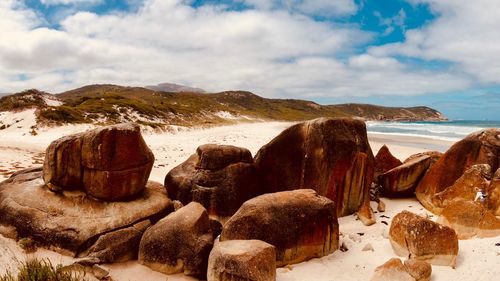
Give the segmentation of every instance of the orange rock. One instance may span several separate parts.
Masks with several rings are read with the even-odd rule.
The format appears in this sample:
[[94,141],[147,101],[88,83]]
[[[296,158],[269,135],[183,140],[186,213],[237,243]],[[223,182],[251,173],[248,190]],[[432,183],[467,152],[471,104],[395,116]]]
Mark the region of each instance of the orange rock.
[[454,144],[428,171],[420,182],[416,190],[416,194],[418,199],[427,209],[432,210],[433,206],[431,199],[433,195],[442,191],[453,184],[468,169],[473,165],[478,164],[489,164],[493,170],[499,169],[500,159],[500,129],[492,128],[473,133],[462,140]]
[[453,229],[434,222],[430,220],[420,217],[410,212],[404,211],[394,217],[392,221],[389,233],[389,237],[393,248],[396,253],[401,256],[408,256],[415,259],[428,261],[432,264],[441,265],[449,265],[454,267],[456,262],[456,257],[458,254],[458,241],[456,233]]
[[401,165],[402,163],[400,160],[393,156],[386,145],[383,145],[379,150],[376,156],[375,157],[374,179],[377,180],[378,176],[396,167]]
[[272,192],[302,188],[311,188],[317,191],[319,195],[325,196],[335,202],[338,216],[343,216],[355,213],[364,203],[369,208],[369,194],[370,186],[373,180],[374,158],[368,141],[365,123],[361,120],[346,118],[319,118],[290,127],[260,149],[255,158],[256,165],[263,180],[262,185],[266,187],[268,192]]
[[431,162],[430,156],[426,155],[422,155],[404,163],[404,164],[390,170],[379,176],[379,182],[381,185],[383,194],[387,196],[399,196],[412,195],[418,183],[427,170]]
[[404,280],[413,281],[429,281],[432,271],[431,265],[426,262],[413,259],[406,260],[403,264],[399,258],[392,258],[382,265],[376,268],[374,274],[371,279],[371,281],[406,281]]

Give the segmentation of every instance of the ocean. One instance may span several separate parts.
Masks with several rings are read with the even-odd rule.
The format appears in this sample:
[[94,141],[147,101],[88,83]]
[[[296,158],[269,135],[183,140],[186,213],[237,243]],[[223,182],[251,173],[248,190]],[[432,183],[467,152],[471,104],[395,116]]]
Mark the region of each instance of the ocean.
[[500,121],[484,121],[462,120],[451,120],[453,121],[433,122],[391,122],[369,121],[367,123],[367,132],[386,134],[388,135],[419,136],[442,140],[455,141],[463,139],[464,137],[473,132],[488,128],[500,128]]

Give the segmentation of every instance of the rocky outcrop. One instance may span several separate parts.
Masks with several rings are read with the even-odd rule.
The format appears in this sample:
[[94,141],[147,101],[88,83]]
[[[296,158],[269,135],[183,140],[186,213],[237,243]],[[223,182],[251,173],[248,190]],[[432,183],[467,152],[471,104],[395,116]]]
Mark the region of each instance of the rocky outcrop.
[[276,255],[274,246],[259,240],[228,240],[230,241],[216,242],[211,252],[209,257],[207,277],[207,281],[229,281],[240,280],[269,281],[276,280]]
[[411,155],[406,159],[405,159],[403,163],[406,163],[422,156],[426,155],[430,157],[431,158],[431,162],[430,163],[429,168],[433,165],[440,159],[443,154],[442,152],[436,151],[426,151],[424,152],[418,153]]
[[258,178],[251,153],[248,149],[225,145],[206,144],[198,147],[196,153],[183,163],[170,171],[165,178],[165,184],[170,198],[181,201],[184,205],[193,201],[198,202],[206,208],[210,216],[220,220],[224,221],[236,212],[239,207],[247,200],[261,194]]
[[492,128],[471,134],[462,140],[454,144],[427,172],[420,182],[416,190],[416,194],[419,201],[429,210],[435,211],[431,200],[434,195],[454,184],[456,180],[462,176],[467,169],[476,164],[488,164],[494,172],[499,168],[500,162],[500,129],[496,129]]
[[439,224],[427,219],[418,216],[408,211],[403,211],[394,217],[390,226],[389,237],[391,244],[396,254],[400,256],[408,256],[415,259],[424,260],[436,265],[449,265],[454,267],[458,253],[458,240],[455,231],[451,228]]
[[393,156],[386,145],[383,145],[379,150],[375,157],[374,176],[374,180],[378,182],[378,176],[392,169],[401,165],[402,163],[400,160]]
[[447,226],[448,226],[454,229],[459,239],[467,239],[475,237],[494,237],[500,235],[500,220],[491,212],[486,209],[480,204],[477,202],[462,200],[455,200],[447,205],[443,210],[437,222]]
[[143,192],[154,162],[154,156],[143,140],[138,126],[130,124],[117,125],[104,127],[90,131],[64,137],[52,142],[46,151],[43,173],[43,178],[48,187],[53,191],[66,190],[84,190],[88,194],[96,198],[108,201],[115,201],[131,199]]
[[[363,121],[355,119],[339,118],[335,119],[321,118],[291,126],[259,150],[255,158],[255,162],[260,173],[267,192],[273,192],[303,188],[312,188],[320,195],[328,198],[335,202],[338,216],[348,215],[354,213],[365,203],[369,209],[369,189],[373,180],[374,160],[372,152],[367,139],[366,127]],[[370,211],[370,217],[366,221],[373,221],[373,216]]]
[[121,229],[125,229],[143,221],[150,219],[154,221],[171,211],[172,205],[166,194],[163,185],[149,181],[144,191],[134,201],[120,202],[107,202],[93,199],[81,191],[65,191],[54,193],[46,187],[42,178],[41,168],[17,173],[13,176],[0,184],[0,225],[15,227],[19,238],[26,237],[33,237],[40,245],[50,248],[75,256],[83,252],[97,241],[102,236]]
[[138,261],[154,270],[167,274],[183,273],[187,275],[201,276],[205,276],[207,269],[208,257],[213,245],[213,241],[218,234],[213,229],[212,224],[204,207],[200,203],[193,202],[170,214],[151,227],[146,230],[140,242]]
[[315,191],[308,189],[293,190],[262,195],[245,202],[236,213],[224,226],[220,237],[220,241],[235,240],[248,240],[255,239],[264,241],[276,247],[277,266],[301,262],[312,258],[324,256],[334,252],[338,247],[339,231],[335,208],[335,204],[327,198],[318,195]]
[[406,260],[403,264],[399,258],[392,258],[382,265],[376,268],[373,277],[372,275],[371,281],[429,281],[431,276],[432,270],[431,265],[426,262],[413,259]]
[[427,155],[422,155],[406,162],[405,163],[382,174],[378,178],[381,185],[383,194],[387,196],[403,196],[412,195],[418,183],[427,170],[431,162],[431,157]]

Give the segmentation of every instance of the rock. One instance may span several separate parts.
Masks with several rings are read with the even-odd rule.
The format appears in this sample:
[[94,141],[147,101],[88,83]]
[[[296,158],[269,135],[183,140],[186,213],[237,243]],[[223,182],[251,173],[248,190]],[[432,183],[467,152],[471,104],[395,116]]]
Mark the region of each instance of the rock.
[[500,160],[500,129],[492,128],[473,133],[462,140],[454,144],[428,171],[422,179],[416,189],[417,199],[428,209],[433,211],[434,207],[431,201],[433,195],[442,191],[453,184],[456,180],[462,176],[465,171],[475,164],[489,164],[493,171],[499,168]]
[[386,207],[385,203],[381,200],[379,200],[377,207],[377,211],[380,212],[385,212],[386,208]]
[[359,209],[358,208],[357,215],[359,219],[363,224],[367,226],[375,224],[376,222],[375,216],[369,204],[363,204]]
[[109,271],[105,269],[99,265],[96,264],[92,266],[92,272],[95,277],[100,280],[101,280],[109,275]]
[[415,281],[415,279],[407,272],[406,268],[403,264],[399,258],[392,258],[386,262],[382,265],[376,268],[374,274],[371,279],[371,281]]
[[491,212],[486,209],[479,203],[465,200],[455,200],[448,204],[444,209],[438,219],[438,222],[454,229],[459,239],[468,239],[476,236],[479,237],[494,237],[500,235],[500,220]]
[[375,155],[374,178],[376,182],[378,180],[378,176],[396,167],[401,166],[402,162],[391,154],[388,147],[384,144],[379,150],[376,156]]
[[96,263],[105,263],[122,262],[137,259],[139,243],[144,232],[151,224],[150,220],[147,220],[137,223],[132,226],[110,232],[100,236],[94,244],[87,250],[79,254],[79,257],[86,257],[87,260],[92,260]]
[[19,173],[0,184],[0,225],[15,227],[19,237],[33,237],[39,245],[55,249],[70,255],[75,256],[89,247],[102,235],[106,234],[118,229],[126,228],[133,225],[137,222],[149,219],[156,221],[158,216],[163,216],[172,210],[171,203],[166,194],[165,189],[160,183],[149,182],[143,193],[133,201],[123,202],[107,202],[93,199],[80,191],[64,191],[60,193],[55,193],[49,190],[44,184],[41,171],[32,172]]
[[207,281],[225,281],[242,280],[267,281],[276,280],[276,256],[275,247],[265,242],[258,240],[228,240],[230,241],[216,242],[216,243],[210,254],[208,265]]
[[489,193],[487,199],[487,209],[491,210],[496,216],[500,216],[500,168],[497,170],[493,176],[492,180],[491,180],[489,188],[488,187]]
[[362,251],[372,251],[373,253],[374,249],[373,246],[369,243],[365,245],[362,249]]
[[420,217],[408,211],[403,211],[395,216],[392,221],[389,232],[389,238],[394,251],[398,256],[408,256],[415,259],[424,260],[436,265],[449,265],[454,267],[458,253],[458,237],[453,229],[434,222],[425,218]]
[[208,215],[204,207],[200,203],[192,202],[184,207],[170,214],[151,227],[146,230],[140,242],[139,251],[139,263],[147,266],[154,270],[167,274],[183,273],[187,275],[200,276],[206,276],[208,259],[216,234],[212,229]]
[[441,157],[444,154],[438,151],[427,151],[425,152],[417,153],[409,156],[407,159],[405,159],[403,163],[406,163],[413,160],[417,158],[419,158],[425,155],[429,156],[431,159],[429,167],[430,167],[436,163]]
[[88,194],[96,198],[108,201],[117,201],[130,199],[143,192],[153,165],[154,157],[151,151],[145,143],[141,135],[139,126],[130,124],[122,124],[99,128],[91,131],[64,137],[52,142],[47,149],[43,170],[43,179],[51,190],[73,190],[82,189]]
[[424,261],[413,259],[407,259],[404,263],[406,269],[409,274],[417,281],[429,281],[431,278],[432,270],[432,266],[428,263]]
[[327,198],[318,195],[315,191],[308,189],[297,190],[280,192],[262,195],[246,201],[235,214],[224,226],[220,237],[220,241],[235,240],[250,240],[255,239],[264,241],[276,247],[277,266],[301,262],[312,258],[324,256],[334,252],[339,246],[339,232],[334,203]]
[[369,194],[370,186],[373,180],[374,160],[372,152],[368,142],[365,123],[361,120],[345,118],[320,118],[295,125],[287,129],[259,150],[255,158],[255,162],[263,181],[262,185],[266,188],[266,192],[273,192],[303,188],[312,188],[317,191],[319,195],[324,196],[335,202],[338,216],[343,216],[355,213],[364,203],[369,209]]
[[[443,208],[444,208],[451,202],[460,199],[471,201],[476,201],[488,208],[488,195],[490,191],[491,167],[486,164],[473,165],[473,166],[464,172],[464,173],[453,185],[434,195],[431,198],[432,209],[430,209],[433,213],[440,214]],[[475,198],[479,195],[485,194],[486,198]]]
[[210,216],[223,222],[233,215],[241,205],[247,200],[261,194],[258,178],[250,151],[244,148],[225,145],[208,144],[198,147],[197,152],[183,163],[170,171],[165,178],[165,185],[171,198],[178,200],[183,204],[187,204],[193,201],[198,202],[204,206]]
[[412,195],[419,181],[425,173],[431,162],[430,156],[426,155],[422,155],[384,173],[379,176],[379,182],[381,185],[383,194],[387,196],[403,196]]

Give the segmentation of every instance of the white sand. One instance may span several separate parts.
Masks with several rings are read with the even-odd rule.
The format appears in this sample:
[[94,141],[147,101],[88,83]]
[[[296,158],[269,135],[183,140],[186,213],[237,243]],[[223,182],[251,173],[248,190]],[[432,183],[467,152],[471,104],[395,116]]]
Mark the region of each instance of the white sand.
[[[347,252],[337,251],[329,256],[294,265],[290,269],[284,268],[277,269],[277,281],[335,280],[369,280],[375,268],[394,256],[388,239],[384,238],[389,226],[380,222],[386,221],[390,226],[391,218],[397,213],[405,209],[418,213],[426,213],[425,209],[414,199],[389,200],[383,199],[388,207],[386,213],[377,213],[378,223],[368,228],[351,216],[344,217],[339,219],[341,236],[339,240],[349,248]],[[199,145],[207,143],[226,144],[247,147],[254,155],[261,146],[268,142],[292,123],[268,122],[217,127],[203,130],[186,130],[175,133],[154,134],[150,133],[145,134],[145,140],[154,152],[156,159],[151,179],[156,181],[163,182],[164,177],[169,170],[184,161]],[[0,131],[0,170],[7,170],[0,180],[6,178],[9,173],[22,168],[40,165],[44,150],[50,142],[64,135],[88,129],[88,126],[80,125],[38,130],[38,136],[30,136],[29,131],[34,122],[26,112],[22,117],[24,123],[15,127]],[[460,241],[460,252],[456,269],[440,266],[433,266],[433,280],[496,280],[500,274],[500,248],[494,244],[500,242],[500,238],[475,239]],[[453,143],[422,138],[404,137],[378,134],[369,134],[374,155],[383,144],[387,144],[395,156],[403,160],[411,154],[429,150],[445,150]],[[166,280],[166,276],[150,270],[134,261],[107,266],[114,280]],[[12,266],[12,255],[21,260],[25,258],[13,240],[0,238],[0,271]],[[55,263],[69,264],[73,260],[47,250],[40,250],[35,254],[40,257],[48,257]],[[183,275],[168,276],[168,280],[197,280]],[[12,116],[0,115],[0,121],[5,123],[12,120]],[[373,246],[374,251],[360,251],[368,242]],[[382,215],[390,217],[385,219]]]

